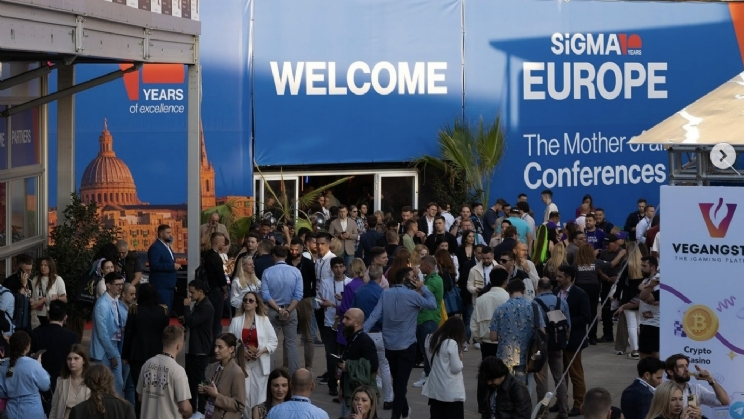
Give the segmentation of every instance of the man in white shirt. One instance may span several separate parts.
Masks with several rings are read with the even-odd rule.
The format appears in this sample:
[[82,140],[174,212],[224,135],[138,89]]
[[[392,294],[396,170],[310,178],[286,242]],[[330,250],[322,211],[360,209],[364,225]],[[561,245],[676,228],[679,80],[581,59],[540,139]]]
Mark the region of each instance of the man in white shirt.
[[[318,297],[321,301],[320,306],[323,312],[322,323],[318,322],[318,326],[321,332],[321,336],[325,349],[327,368],[326,374],[328,378],[329,395],[334,396],[338,396],[337,387],[337,382],[335,378],[336,370],[338,359],[333,356],[337,353],[338,346],[337,339],[338,330],[336,320],[336,307],[340,304],[344,290],[345,285],[352,281],[343,274],[346,268],[342,257],[333,257],[329,262],[333,274],[330,278],[324,277],[318,281],[319,284]],[[321,320],[318,316],[316,320]]]
[[637,243],[645,243],[646,239],[646,232],[650,227],[655,215],[655,209],[653,205],[647,204],[645,208],[644,218],[641,219],[636,226],[635,232],[636,236]]
[[550,217],[550,213],[554,212],[558,212],[558,208],[556,204],[552,202],[553,193],[549,188],[541,192],[541,198],[542,202],[546,205],[543,216],[543,223],[547,223]]
[[660,250],[661,246],[660,239],[660,230],[655,236],[651,249],[651,251],[652,255],[658,258],[660,258]]
[[652,256],[642,257],[641,270],[645,278],[639,288],[640,292],[639,297],[639,311],[641,315],[639,338],[639,351],[642,358],[649,356],[659,357],[660,339],[660,320],[659,297],[660,291],[658,269],[658,260]]
[[449,211],[449,203],[444,202],[439,204],[440,215],[445,218],[445,223],[446,221],[445,227],[446,231],[450,231],[451,228],[455,221],[454,217]]
[[162,337],[163,352],[148,360],[143,366],[137,384],[137,391],[141,404],[142,417],[149,418],[171,419],[190,418],[193,412],[190,401],[191,397],[188,380],[184,368],[177,363],[175,359],[184,347],[184,332],[182,326],[170,325],[164,329]]
[[689,371],[689,357],[683,354],[676,354],[669,357],[665,363],[666,367],[667,378],[672,381],[684,392],[682,398],[685,408],[688,404],[688,395],[692,394],[696,396],[697,400],[698,406],[703,406],[715,407],[728,406],[731,402],[730,398],[726,390],[713,377],[710,372],[695,365],[696,370],[694,374],[697,380],[707,382],[713,391],[709,390],[699,383],[694,383],[690,384],[691,375]]
[[[478,303],[475,307],[469,325],[474,340],[480,341],[482,360],[489,356],[496,356],[496,352],[498,347],[498,341],[494,341],[490,340],[490,331],[489,327],[494,311],[501,305],[509,300],[509,295],[505,288],[508,280],[508,273],[503,269],[491,269],[489,276],[489,280],[491,285],[491,289],[478,298]],[[487,408],[484,405],[487,389],[485,385],[479,379],[477,389],[478,410],[483,411]]]

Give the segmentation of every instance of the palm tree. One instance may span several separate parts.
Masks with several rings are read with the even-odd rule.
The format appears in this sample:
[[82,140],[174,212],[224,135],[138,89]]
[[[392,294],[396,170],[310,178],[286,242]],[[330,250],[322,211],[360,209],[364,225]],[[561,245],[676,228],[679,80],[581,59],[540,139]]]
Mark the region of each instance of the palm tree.
[[456,182],[460,181],[473,191],[478,200],[488,206],[490,187],[495,169],[503,155],[505,144],[505,133],[501,122],[501,118],[498,114],[492,123],[486,125],[482,117],[474,128],[460,118],[456,119],[453,126],[447,126],[438,132],[439,156],[424,155],[414,161],[415,165],[423,167],[430,165],[442,171],[451,185],[454,186]]
[[212,213],[216,212],[219,214],[221,222],[226,226],[230,236],[230,241],[232,245],[241,245],[241,241],[249,232],[253,221],[253,217],[238,217],[237,208],[237,200],[228,200],[223,204],[201,210],[201,224],[207,223]]

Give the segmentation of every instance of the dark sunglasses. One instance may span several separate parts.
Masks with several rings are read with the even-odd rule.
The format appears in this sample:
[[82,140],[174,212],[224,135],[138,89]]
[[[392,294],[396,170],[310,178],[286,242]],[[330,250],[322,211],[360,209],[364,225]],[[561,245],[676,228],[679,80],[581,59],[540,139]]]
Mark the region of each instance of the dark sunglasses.
[[509,259],[500,259],[500,263],[507,263],[512,261]]
[[255,299],[251,299],[245,298],[241,301],[243,301],[243,303],[255,303],[256,301]]

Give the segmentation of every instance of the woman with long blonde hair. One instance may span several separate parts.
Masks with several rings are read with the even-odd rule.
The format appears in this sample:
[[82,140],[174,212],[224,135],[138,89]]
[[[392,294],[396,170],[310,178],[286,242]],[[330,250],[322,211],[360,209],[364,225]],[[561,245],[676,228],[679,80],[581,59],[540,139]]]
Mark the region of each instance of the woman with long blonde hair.
[[235,274],[231,282],[231,305],[238,310],[242,305],[242,299],[245,294],[250,291],[260,292],[261,287],[261,283],[255,272],[255,266],[253,258],[249,256],[242,256],[236,263]]
[[[644,278],[641,268],[643,254],[636,242],[632,242],[627,245],[628,259],[628,264],[626,269],[622,273],[618,282],[618,288],[621,288],[619,301],[620,305],[614,316],[624,316],[626,324],[628,336],[628,342],[631,348],[631,352],[627,357],[633,359],[639,359],[639,335],[640,313],[638,309],[640,300],[638,298],[639,290],[638,288]],[[615,352],[622,352],[620,349]]]
[[655,388],[649,411],[645,419],[699,419],[701,416],[701,411],[699,407],[684,407],[683,392],[674,381],[666,381]]
[[550,257],[545,263],[543,269],[543,276],[547,277],[556,285],[554,282],[555,280],[555,276],[558,271],[559,267],[567,264],[567,255],[566,248],[564,244],[559,242],[551,249]]

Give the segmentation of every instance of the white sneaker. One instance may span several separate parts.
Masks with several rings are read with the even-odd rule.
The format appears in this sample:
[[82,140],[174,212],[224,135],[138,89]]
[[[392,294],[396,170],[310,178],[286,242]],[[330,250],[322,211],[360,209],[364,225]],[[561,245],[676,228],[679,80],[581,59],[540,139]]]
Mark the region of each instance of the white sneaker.
[[481,348],[481,346],[479,342],[475,342],[473,346],[474,346],[475,349],[480,350]]
[[464,344],[463,345],[463,352],[467,352],[468,350],[468,346],[470,346],[466,343]]
[[424,386],[428,379],[428,377],[424,375],[423,377],[418,380],[419,381],[414,382],[413,387],[418,388],[420,388]]
[[405,419],[409,419],[410,417],[410,415],[412,410],[410,406],[409,407],[407,413],[405,416],[401,416]]

